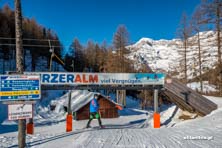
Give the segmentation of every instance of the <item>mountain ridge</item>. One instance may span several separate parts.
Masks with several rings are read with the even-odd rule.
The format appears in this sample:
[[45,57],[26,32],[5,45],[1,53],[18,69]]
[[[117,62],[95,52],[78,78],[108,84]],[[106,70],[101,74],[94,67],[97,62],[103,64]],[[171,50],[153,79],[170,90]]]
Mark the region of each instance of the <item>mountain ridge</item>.
[[[148,38],[143,37],[139,41],[132,45],[127,46],[130,52],[127,56],[130,59],[134,61],[135,67],[139,68],[143,64],[148,64],[151,69],[156,72],[163,72],[171,74],[176,72],[177,74],[175,76],[180,78],[184,77],[183,67],[184,67],[182,54],[184,49],[182,40],[178,39],[167,40],[165,39],[155,40]],[[201,58],[203,70],[202,68],[203,73],[207,72],[210,69],[214,68],[217,62],[217,54],[216,37],[216,33],[213,31],[207,31],[203,32],[200,32],[200,36],[201,50],[202,58]],[[188,78],[191,79],[199,75],[199,66],[198,53],[197,34],[190,37],[188,40],[187,56]]]

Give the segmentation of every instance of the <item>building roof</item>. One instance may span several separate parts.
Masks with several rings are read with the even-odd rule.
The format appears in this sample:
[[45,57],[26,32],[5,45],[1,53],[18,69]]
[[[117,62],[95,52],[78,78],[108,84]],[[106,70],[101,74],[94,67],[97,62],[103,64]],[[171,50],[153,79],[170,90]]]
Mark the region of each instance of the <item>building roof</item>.
[[[96,94],[100,94],[98,95],[102,96],[102,98],[107,100],[115,105],[120,106],[121,106],[121,105],[117,103],[110,99],[109,99],[105,96],[99,93],[91,92],[90,92],[86,90],[75,90],[74,92],[73,90],[71,97],[72,97],[71,108],[73,112],[75,112],[79,110],[81,108],[87,104],[93,99],[95,93]],[[64,105],[64,106],[68,106],[68,99],[66,99]],[[64,96],[68,97],[68,93],[65,95]]]

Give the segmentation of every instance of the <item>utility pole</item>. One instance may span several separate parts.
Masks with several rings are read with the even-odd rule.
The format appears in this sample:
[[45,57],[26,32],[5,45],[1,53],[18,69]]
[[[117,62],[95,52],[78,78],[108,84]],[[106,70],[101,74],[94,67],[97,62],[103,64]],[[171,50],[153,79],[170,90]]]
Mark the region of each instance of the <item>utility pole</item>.
[[[124,71],[125,72],[124,57],[124,46],[121,45],[120,50],[120,56],[121,60],[120,61],[122,62],[121,67],[121,73],[122,75]],[[124,107],[125,109],[126,105],[126,90],[122,89],[124,90],[120,90],[121,96],[121,103]]]
[[51,73],[52,60],[54,56],[54,47],[51,46],[51,42],[52,41],[48,40],[49,46],[50,47],[49,52],[51,53],[50,60],[49,70]]
[[[15,22],[16,44],[16,70],[17,74],[23,74],[24,68],[23,50],[22,33],[22,19],[21,4],[21,0],[15,0]],[[18,124],[18,144],[19,148],[24,148],[26,144],[26,119],[19,119]],[[24,103],[24,101],[21,102]]]
[[71,101],[72,97],[71,99],[72,92],[73,91],[69,90],[68,97],[68,104],[67,111],[69,115],[72,115],[71,105]]
[[153,118],[154,124],[154,128],[160,128],[160,116],[158,106],[158,89],[155,88],[154,91],[154,111]]
[[154,111],[155,113],[159,113],[158,104],[158,89],[155,89],[154,92]]

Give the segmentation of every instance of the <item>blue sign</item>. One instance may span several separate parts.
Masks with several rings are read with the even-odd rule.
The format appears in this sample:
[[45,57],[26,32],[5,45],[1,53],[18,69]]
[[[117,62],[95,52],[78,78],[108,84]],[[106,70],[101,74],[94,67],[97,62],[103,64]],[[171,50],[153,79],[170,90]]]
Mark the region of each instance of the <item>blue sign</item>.
[[0,101],[7,101],[11,100],[15,101],[22,100],[33,100],[40,99],[41,93],[40,80],[40,76],[38,75],[1,75],[0,78]]

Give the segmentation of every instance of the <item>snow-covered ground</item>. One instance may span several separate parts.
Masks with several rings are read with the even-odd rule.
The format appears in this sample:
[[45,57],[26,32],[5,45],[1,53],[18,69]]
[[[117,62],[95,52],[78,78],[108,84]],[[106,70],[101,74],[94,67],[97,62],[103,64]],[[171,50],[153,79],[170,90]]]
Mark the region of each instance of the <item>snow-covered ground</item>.
[[[163,124],[160,129],[154,129],[152,125],[153,123],[151,110],[147,111],[136,109],[132,106],[121,111],[119,118],[109,119],[101,119],[106,128],[104,129],[84,129],[88,120],[77,121],[73,120],[73,131],[68,133],[65,132],[66,122],[63,120],[56,120],[56,118],[66,117],[63,111],[61,115],[55,112],[45,111],[46,117],[44,121],[38,120],[34,120],[40,122],[36,124],[34,135],[27,135],[26,139],[27,143],[27,147],[34,147],[38,148],[53,147],[55,148],[66,147],[74,148],[72,147],[90,147],[94,148],[101,147],[134,147],[138,148],[142,147],[192,147],[222,147],[222,140],[221,142],[222,135],[222,98],[212,97],[208,97],[209,99],[218,104],[218,109],[212,112],[211,114],[204,117],[199,117],[195,119],[183,121],[177,118],[181,115],[182,111],[173,105],[169,106],[161,106],[161,123]],[[0,130],[0,147],[17,147],[17,133],[16,129],[8,132],[3,132],[3,127],[1,123]],[[52,115],[48,120],[54,120],[58,122],[47,122],[47,124],[40,124],[46,122],[48,115]],[[92,122],[92,126],[99,126],[96,120]],[[56,99],[58,103],[63,97]],[[13,129],[14,124],[10,126]],[[129,104],[132,105],[131,103],[136,103],[133,101]]]
[[[52,100],[54,100],[63,94],[63,91],[57,90],[50,90],[46,91],[42,91],[42,97],[44,97],[44,99],[41,99],[36,102],[34,109],[34,121],[36,125],[49,125],[51,124],[60,122],[65,120],[65,112],[54,112],[50,110],[50,106],[49,105]],[[8,121],[7,118],[8,112],[7,107],[8,106],[1,103],[3,102],[0,102],[0,115],[1,113],[0,120],[0,134],[14,131],[17,131],[17,122],[15,121]]]
[[[209,84],[208,81],[203,81],[203,93],[207,93],[214,92],[218,91],[215,85]],[[196,91],[196,90],[201,91],[201,87],[200,84],[201,86],[200,82],[194,82],[187,84],[187,86]]]

